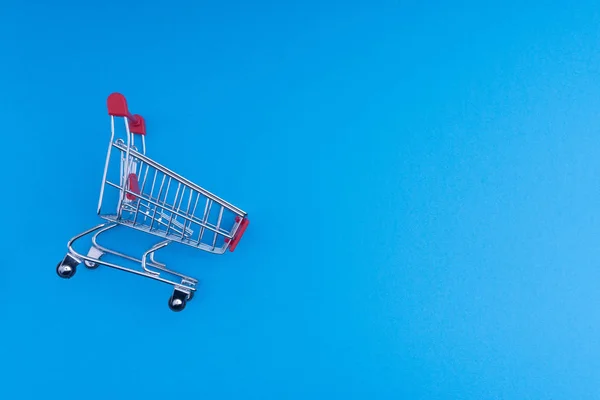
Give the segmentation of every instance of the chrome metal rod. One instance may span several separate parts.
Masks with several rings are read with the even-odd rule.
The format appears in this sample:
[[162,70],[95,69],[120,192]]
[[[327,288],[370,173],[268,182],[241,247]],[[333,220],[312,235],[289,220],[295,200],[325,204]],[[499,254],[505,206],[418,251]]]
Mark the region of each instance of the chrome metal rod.
[[150,167],[147,164],[141,163],[140,168],[140,172],[141,174],[144,165],[146,165],[146,170],[144,174],[144,176],[140,189],[140,194],[143,194],[144,192],[146,182],[148,174],[148,171]]
[[207,220],[208,220],[213,202],[211,199],[207,198],[207,202],[205,206],[205,210],[203,216],[202,223],[200,224],[202,227],[200,231],[199,236],[198,242],[200,243],[202,242],[202,238],[204,233]]
[[147,263],[146,260],[147,259],[149,254],[154,252],[166,246],[171,242],[167,240],[165,240],[155,245],[143,254],[141,264],[143,269],[147,272],[152,274],[156,274],[158,275],[160,273],[153,271],[149,270],[146,266]]
[[[166,177],[165,173],[164,175],[163,173],[163,177],[159,190],[159,192],[157,196],[157,201],[160,201],[160,197],[162,193],[163,188]],[[156,220],[157,206],[155,205],[151,219],[150,228],[150,232],[152,229],[152,227],[154,223]]]
[[[190,192],[187,206],[186,211],[185,213],[186,217],[189,217],[189,213],[192,199],[194,191],[190,189]],[[186,218],[185,217],[182,231],[182,240],[184,237],[186,232],[186,228],[188,221],[188,219]]]
[[101,214],[101,211],[104,193],[105,183],[107,178],[107,174],[110,160],[112,147],[112,143],[114,139],[114,118],[115,117],[111,116],[111,137],[109,143],[105,164],[100,192],[97,210],[97,214]]
[[215,232],[212,244],[213,251],[215,249],[218,236],[217,232],[218,232],[220,228],[220,226],[222,219],[224,208],[225,207],[221,206],[219,213],[218,219],[216,227],[216,232]]

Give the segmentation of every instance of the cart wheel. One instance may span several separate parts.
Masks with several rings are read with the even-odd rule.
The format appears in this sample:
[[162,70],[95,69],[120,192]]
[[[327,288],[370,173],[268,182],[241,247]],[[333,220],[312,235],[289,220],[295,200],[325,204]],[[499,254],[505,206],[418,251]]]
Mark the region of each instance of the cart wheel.
[[175,288],[169,300],[169,307],[172,311],[177,312],[181,311],[185,308],[188,297],[188,293],[181,290],[177,288]]
[[185,299],[177,298],[172,296],[169,300],[169,307],[172,311],[176,312],[180,312],[181,311],[185,308],[186,304],[186,300]]
[[191,291],[187,299],[187,301],[191,301],[194,297],[195,293],[195,291]]
[[57,265],[56,270],[58,276],[64,279],[69,279],[75,275],[76,271],[76,266],[74,265],[69,265],[62,261]]
[[76,272],[76,267],[81,262],[69,254],[67,254],[63,260],[57,265],[56,270],[58,276],[64,279],[69,279],[74,276]]
[[97,261],[92,261],[85,259],[84,260],[84,265],[89,269],[95,269],[101,264],[98,262],[104,254],[105,253],[95,246],[97,245],[92,245],[89,250],[86,257],[92,260],[96,260]]

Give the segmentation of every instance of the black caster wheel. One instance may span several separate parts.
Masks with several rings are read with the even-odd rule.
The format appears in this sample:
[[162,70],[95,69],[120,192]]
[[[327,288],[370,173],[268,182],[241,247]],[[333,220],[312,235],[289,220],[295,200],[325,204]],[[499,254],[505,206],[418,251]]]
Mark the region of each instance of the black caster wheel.
[[187,293],[181,290],[175,289],[172,295],[169,300],[168,304],[170,309],[175,312],[180,312],[185,308],[187,301],[191,299]]
[[75,275],[77,266],[80,262],[68,253],[63,260],[58,264],[56,268],[56,272],[58,276],[64,279],[69,279]]
[[[104,252],[103,252],[94,245],[95,246],[92,246],[88,252],[87,257],[94,260],[101,260],[101,258],[104,254]],[[95,269],[99,267],[100,263],[94,261],[84,260],[84,265],[89,269]]]
[[187,299],[187,301],[191,301],[194,297],[195,293],[195,291],[191,291]]
[[75,275],[76,271],[76,265],[70,265],[68,264],[63,261],[62,261],[57,265],[56,270],[58,276],[64,279],[69,279]]
[[169,300],[169,307],[172,311],[176,312],[180,312],[181,311],[185,308],[186,304],[186,300],[184,299],[176,298],[172,296]]

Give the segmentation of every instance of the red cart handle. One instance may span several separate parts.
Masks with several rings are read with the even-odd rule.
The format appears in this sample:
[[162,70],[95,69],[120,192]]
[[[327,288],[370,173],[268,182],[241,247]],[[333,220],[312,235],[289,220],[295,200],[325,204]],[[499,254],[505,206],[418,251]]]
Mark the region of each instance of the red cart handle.
[[145,135],[146,131],[145,121],[141,115],[137,114],[131,114],[128,109],[127,103],[125,97],[121,94],[116,92],[109,95],[107,101],[108,114],[112,116],[125,117],[128,119],[130,132],[138,134]]

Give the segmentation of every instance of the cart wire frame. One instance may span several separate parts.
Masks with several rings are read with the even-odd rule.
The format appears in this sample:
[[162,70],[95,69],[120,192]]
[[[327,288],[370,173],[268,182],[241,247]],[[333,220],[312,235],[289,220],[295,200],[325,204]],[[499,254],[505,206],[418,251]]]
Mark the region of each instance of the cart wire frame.
[[[146,155],[146,124],[143,117],[129,112],[125,97],[117,92],[108,97],[107,106],[110,117],[111,131],[98,202],[97,214],[107,223],[100,224],[77,235],[68,242],[68,253],[57,267],[57,274],[62,278],[70,278],[75,274],[77,265],[83,262],[86,267],[93,269],[102,265],[150,278],[172,285],[174,289],[169,301],[169,307],[174,311],[181,311],[195,293],[198,280],[170,269],[166,265],[155,260],[155,252],[174,242],[179,243],[211,253],[220,254],[236,249],[249,223],[247,213],[157,162]],[[102,234],[122,225],[162,239],[139,258],[100,245],[97,238]],[[75,251],[72,246],[78,239],[94,233],[91,247],[85,256]],[[137,269],[100,260],[106,253],[139,264]],[[121,138],[115,139],[116,133],[115,124],[120,117],[124,121],[126,141]],[[116,205],[106,194],[109,190],[117,191]],[[118,164],[118,182],[108,175]],[[141,138],[141,153],[136,145],[136,135]],[[170,279],[163,276],[170,275]]]

